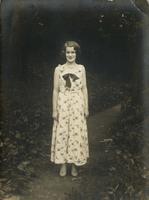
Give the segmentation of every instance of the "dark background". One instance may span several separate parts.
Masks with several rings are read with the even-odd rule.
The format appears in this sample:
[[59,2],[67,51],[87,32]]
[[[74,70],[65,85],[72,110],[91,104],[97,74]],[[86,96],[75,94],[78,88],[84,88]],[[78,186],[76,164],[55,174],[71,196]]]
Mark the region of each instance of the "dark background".
[[[21,1],[13,0],[11,1],[3,1],[2,8],[2,71],[2,78],[3,90],[7,99],[11,99],[11,103],[21,107],[25,107],[20,102],[28,103],[28,106],[32,106],[35,102],[39,101],[46,105],[50,113],[49,116],[51,116],[51,104],[54,68],[60,63],[63,63],[60,53],[62,46],[66,40],[75,40],[80,44],[82,52],[78,62],[85,65],[87,73],[90,101],[90,111],[99,110],[91,107],[95,103],[92,99],[92,91],[102,83],[97,83],[97,79],[110,85],[112,80],[116,86],[124,85],[131,81],[136,89],[141,86],[142,78],[142,13],[138,11],[130,1],[97,1],[93,2],[89,1],[61,1],[57,2],[51,1],[42,1],[42,3],[38,1]],[[104,102],[108,94],[115,96],[107,91],[104,94]],[[99,92],[95,91],[94,98]],[[123,87],[117,88],[118,92]],[[114,102],[118,103],[120,99]],[[98,103],[96,99],[96,104]]]
[[[86,66],[87,70],[99,73],[103,72],[113,77],[118,76],[121,78],[131,78],[134,64],[140,62],[141,56],[141,50],[142,30],[137,27],[141,21],[141,16],[132,5],[129,1],[124,3],[120,1],[116,5],[112,2],[106,5],[106,4],[96,1],[90,5],[89,1],[88,4],[83,1],[76,1],[74,4],[72,1],[55,3],[52,1],[44,1],[40,3],[37,1],[6,1],[1,5],[3,6],[2,13],[3,57],[3,76],[5,77],[24,80],[35,78],[40,74],[37,73],[46,74],[52,68],[60,62],[59,54],[63,43],[67,40],[76,40],[81,46],[82,54],[79,62]],[[125,7],[127,4],[127,10]]]

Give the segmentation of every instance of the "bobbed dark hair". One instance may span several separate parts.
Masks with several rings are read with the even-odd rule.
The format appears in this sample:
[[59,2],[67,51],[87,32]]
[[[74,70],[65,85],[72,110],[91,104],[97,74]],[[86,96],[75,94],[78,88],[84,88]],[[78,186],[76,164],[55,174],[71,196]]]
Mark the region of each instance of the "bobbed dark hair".
[[79,56],[81,52],[80,47],[80,46],[77,42],[73,41],[66,41],[63,46],[61,51],[61,55],[64,59],[65,58],[66,48],[69,47],[74,47],[75,52],[76,50],[77,58]]

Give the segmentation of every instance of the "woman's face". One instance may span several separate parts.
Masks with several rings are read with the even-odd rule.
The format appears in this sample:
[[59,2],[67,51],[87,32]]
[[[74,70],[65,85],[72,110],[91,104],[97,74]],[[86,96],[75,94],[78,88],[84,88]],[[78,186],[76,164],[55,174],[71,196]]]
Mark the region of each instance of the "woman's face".
[[66,47],[66,58],[67,62],[71,63],[75,62],[76,58],[76,52],[74,48],[75,47]]

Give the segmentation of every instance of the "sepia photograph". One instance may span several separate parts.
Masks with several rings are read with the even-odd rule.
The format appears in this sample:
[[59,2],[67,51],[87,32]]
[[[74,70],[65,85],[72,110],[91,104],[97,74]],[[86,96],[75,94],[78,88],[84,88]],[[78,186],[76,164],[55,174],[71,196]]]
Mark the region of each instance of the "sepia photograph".
[[149,0],[1,0],[1,16],[0,20],[1,30],[0,34],[1,42],[1,94],[0,98],[1,112],[1,138],[0,143],[1,157],[0,200],[149,200]]

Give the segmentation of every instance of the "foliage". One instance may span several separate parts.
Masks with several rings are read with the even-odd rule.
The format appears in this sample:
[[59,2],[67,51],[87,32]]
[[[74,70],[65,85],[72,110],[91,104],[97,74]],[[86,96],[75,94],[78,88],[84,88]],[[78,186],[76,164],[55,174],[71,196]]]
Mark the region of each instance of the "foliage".
[[123,193],[122,199],[147,199],[148,197],[146,193],[146,186],[147,180],[144,174],[148,171],[147,167],[144,162],[144,153],[143,151],[145,143],[144,141],[145,139],[143,123],[144,121],[144,112],[142,103],[136,104],[133,100],[133,96],[127,96],[122,104],[122,111],[120,116],[118,120],[111,130],[111,134],[113,135],[113,140],[115,145],[115,149],[116,173],[117,177],[119,177],[117,181],[119,186],[118,193]]
[[88,87],[89,105],[90,115],[92,115],[99,112],[111,107],[121,102],[121,98],[122,100],[124,97],[124,91],[123,89],[125,84],[119,81],[114,81],[109,79],[108,81],[104,81],[108,79],[103,75],[99,76],[98,74],[94,74],[87,72],[87,83]]

